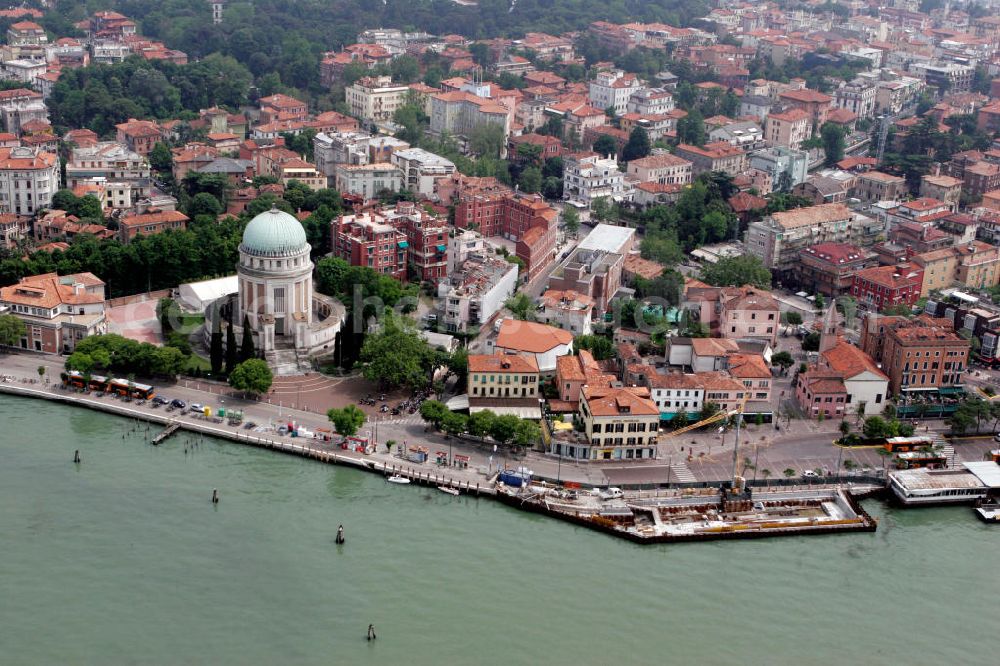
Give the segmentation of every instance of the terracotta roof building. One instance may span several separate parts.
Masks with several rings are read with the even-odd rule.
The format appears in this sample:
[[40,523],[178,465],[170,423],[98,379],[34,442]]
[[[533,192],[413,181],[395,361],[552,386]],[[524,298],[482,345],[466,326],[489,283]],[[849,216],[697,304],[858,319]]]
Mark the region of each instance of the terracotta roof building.
[[54,273],[49,273],[20,279],[17,284],[0,288],[0,306],[23,321],[26,326],[25,335],[14,346],[34,351],[53,354],[71,353],[79,341],[90,335],[106,333],[104,283],[91,273],[83,273],[61,276]]

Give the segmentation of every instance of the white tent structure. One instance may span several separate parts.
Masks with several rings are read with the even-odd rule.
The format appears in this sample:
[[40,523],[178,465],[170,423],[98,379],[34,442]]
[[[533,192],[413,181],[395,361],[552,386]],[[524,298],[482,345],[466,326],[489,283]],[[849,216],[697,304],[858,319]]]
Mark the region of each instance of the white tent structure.
[[237,275],[230,276],[197,282],[181,284],[178,290],[179,300],[181,307],[188,311],[203,312],[206,307],[218,299],[237,292],[239,287]]

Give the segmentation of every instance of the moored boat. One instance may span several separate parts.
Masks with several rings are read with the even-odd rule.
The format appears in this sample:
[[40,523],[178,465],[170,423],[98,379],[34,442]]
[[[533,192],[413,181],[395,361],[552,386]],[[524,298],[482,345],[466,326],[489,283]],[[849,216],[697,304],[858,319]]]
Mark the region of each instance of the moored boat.
[[410,479],[397,474],[389,477],[387,479],[388,482],[398,484],[403,484],[403,485],[411,483]]
[[456,496],[460,494],[459,490],[449,487],[442,486],[438,486],[438,490]]

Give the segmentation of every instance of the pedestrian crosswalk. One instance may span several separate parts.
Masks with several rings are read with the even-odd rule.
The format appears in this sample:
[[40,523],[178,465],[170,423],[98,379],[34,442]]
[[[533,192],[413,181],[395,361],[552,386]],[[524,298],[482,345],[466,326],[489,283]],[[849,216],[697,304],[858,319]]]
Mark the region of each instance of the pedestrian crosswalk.
[[681,483],[690,482],[696,482],[697,480],[695,476],[688,467],[685,462],[682,461],[671,465],[671,473],[672,481]]
[[377,422],[380,425],[408,425],[423,424],[424,422],[422,418],[419,414],[413,414],[415,415],[398,416],[386,418],[370,418],[369,420]]

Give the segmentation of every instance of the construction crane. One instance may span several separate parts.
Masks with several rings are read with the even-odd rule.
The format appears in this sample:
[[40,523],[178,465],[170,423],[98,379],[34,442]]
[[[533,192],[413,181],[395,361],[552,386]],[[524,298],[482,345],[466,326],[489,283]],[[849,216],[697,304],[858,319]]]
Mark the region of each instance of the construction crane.
[[743,419],[742,418],[743,413],[750,396],[750,391],[747,389],[736,408],[716,414],[691,425],[683,427],[666,434],[666,438],[677,436],[704,426],[719,422],[734,416],[739,416],[736,422],[732,478],[735,487],[737,480],[738,454],[740,430]]

